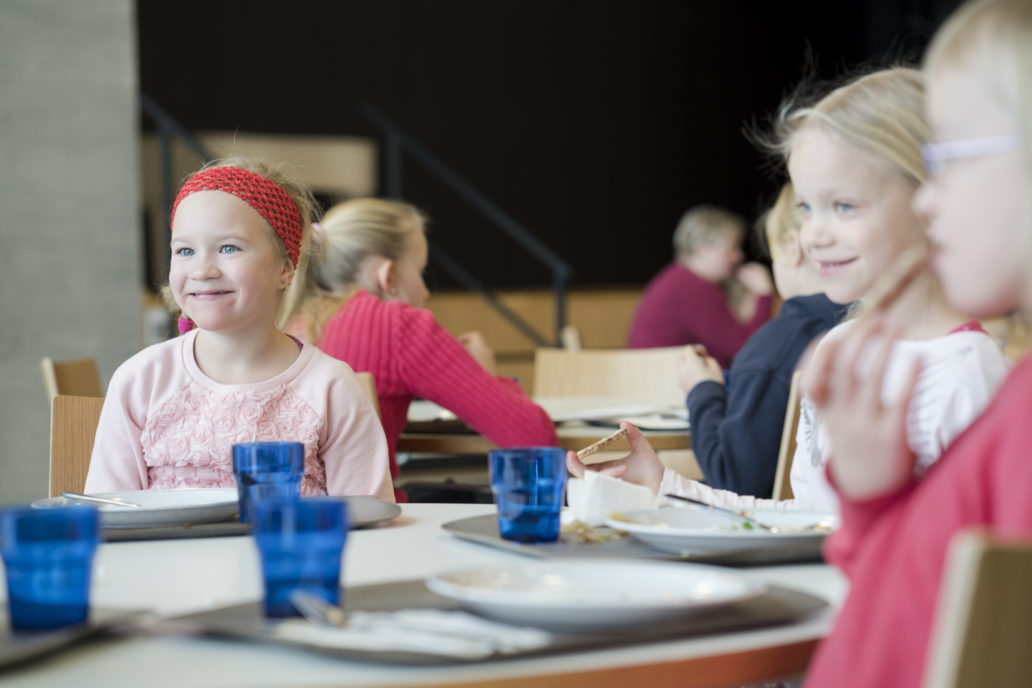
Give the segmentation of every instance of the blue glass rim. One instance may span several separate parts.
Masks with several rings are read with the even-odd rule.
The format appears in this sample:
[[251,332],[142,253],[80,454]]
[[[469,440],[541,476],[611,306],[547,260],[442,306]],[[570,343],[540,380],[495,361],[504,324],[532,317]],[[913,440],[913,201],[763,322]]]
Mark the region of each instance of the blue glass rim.
[[0,549],[5,552],[24,545],[54,543],[91,542],[95,545],[99,543],[101,536],[100,512],[96,507],[88,505],[76,505],[58,508],[36,507],[27,504],[0,507]]
[[290,459],[289,468],[300,470],[304,468],[305,448],[303,442],[293,441],[257,441],[253,442],[236,443],[232,445],[232,467],[234,472],[241,471],[268,470],[282,464],[284,459]]

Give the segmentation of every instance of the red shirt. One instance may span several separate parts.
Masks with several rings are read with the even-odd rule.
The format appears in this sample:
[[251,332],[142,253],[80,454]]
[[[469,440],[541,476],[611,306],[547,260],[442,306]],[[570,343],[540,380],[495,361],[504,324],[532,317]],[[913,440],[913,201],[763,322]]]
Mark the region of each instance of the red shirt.
[[772,295],[758,297],[754,317],[746,324],[739,323],[730,311],[721,286],[703,279],[682,264],[673,261],[654,277],[646,287],[635,314],[628,341],[628,348],[667,347],[701,343],[724,368],[729,368],[732,359],[750,337],[771,317]]
[[978,526],[1002,537],[1032,535],[1032,479],[1032,423],[1027,422],[1032,403],[1032,358],[1026,358],[1012,371],[985,412],[959,436],[927,473],[896,493],[862,502],[841,500],[843,527],[827,541],[825,556],[849,576],[852,587],[832,633],[821,643],[807,677],[806,687],[916,687],[921,685],[948,544],[958,530]]
[[[558,442],[554,424],[546,413],[524,394],[519,384],[510,378],[488,374],[450,333],[437,324],[429,310],[415,308],[402,302],[387,302],[360,290],[325,324],[317,347],[326,353],[344,361],[356,371],[369,371],[375,379],[382,422],[388,445],[392,479],[399,475],[395,452],[398,439],[405,426],[409,404],[415,396],[432,401],[453,412],[480,433],[499,446],[555,446]],[[399,501],[404,501],[404,493],[396,489]]]

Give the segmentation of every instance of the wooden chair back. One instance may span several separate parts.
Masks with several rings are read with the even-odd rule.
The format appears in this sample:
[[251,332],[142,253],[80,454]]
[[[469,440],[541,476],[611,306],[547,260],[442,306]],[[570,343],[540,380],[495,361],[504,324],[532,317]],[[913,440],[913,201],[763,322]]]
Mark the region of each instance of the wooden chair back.
[[99,397],[103,396],[98,368],[95,359],[91,357],[87,357],[61,361],[55,361],[47,356],[40,360],[40,367],[48,397],[51,401],[58,394],[80,396]]
[[1027,686],[1032,682],[1032,654],[1027,646],[1032,635],[1032,585],[1032,540],[1008,543],[978,531],[964,531],[955,536],[949,550],[926,667],[924,688],[963,688],[989,686],[996,688]]
[[540,348],[535,351],[533,391],[536,397],[594,397],[677,405],[683,404],[686,396],[680,387],[677,373],[682,347],[648,349],[591,349],[575,350]]
[[57,496],[64,490],[83,492],[97,428],[104,399],[100,397],[57,395],[52,400],[50,443],[50,468],[49,487],[50,497]]
[[794,497],[790,481],[790,473],[794,456],[797,448],[796,437],[799,423],[801,399],[800,385],[801,371],[797,370],[792,376],[789,395],[784,422],[772,495],[773,499],[786,500]]
[[360,384],[368,396],[379,418],[380,410],[378,402],[378,396],[373,375],[369,372],[355,372],[356,376]]

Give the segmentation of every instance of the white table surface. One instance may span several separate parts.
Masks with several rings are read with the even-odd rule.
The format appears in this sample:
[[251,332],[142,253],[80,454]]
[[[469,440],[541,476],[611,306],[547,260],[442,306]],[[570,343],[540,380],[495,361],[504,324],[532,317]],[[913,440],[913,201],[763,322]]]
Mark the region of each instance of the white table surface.
[[[40,661],[0,673],[0,684],[6,688],[59,686],[80,688],[119,686],[366,686],[442,684],[653,663],[813,639],[825,635],[848,587],[838,571],[822,563],[738,569],[743,575],[810,592],[828,600],[833,608],[805,621],[787,626],[567,655],[458,667],[403,667],[352,662],[270,644],[246,643],[197,637],[139,634],[130,637],[84,644]],[[176,615],[259,599],[262,590],[255,547],[249,537],[149,541],[103,544],[97,554],[92,592],[93,605],[114,608],[151,608],[163,615]],[[449,504],[408,504],[400,517],[383,526],[351,532],[345,555],[345,584],[356,585],[410,579],[462,567],[525,561],[518,555],[457,539],[439,528],[441,524],[455,519],[495,512],[493,505]]]

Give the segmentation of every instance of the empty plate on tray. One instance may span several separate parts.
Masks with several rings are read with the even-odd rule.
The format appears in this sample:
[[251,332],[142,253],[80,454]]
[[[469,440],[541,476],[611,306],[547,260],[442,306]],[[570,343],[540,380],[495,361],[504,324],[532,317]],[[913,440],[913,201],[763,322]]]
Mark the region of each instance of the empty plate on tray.
[[456,600],[469,610],[506,622],[572,632],[599,632],[661,621],[711,607],[728,604],[763,594],[765,586],[736,572],[718,567],[698,564],[604,560],[532,563],[513,566],[477,567],[428,577],[425,584],[432,592]]
[[[160,526],[173,526],[223,521],[236,517],[238,510],[238,497],[236,488],[197,488],[193,489],[163,490],[159,489],[108,492],[91,495],[106,498],[117,498],[140,505],[140,508],[123,507],[111,505],[98,505],[103,528],[138,528]],[[52,508],[68,506],[81,506],[85,503],[60,496],[32,501],[33,508]]]

